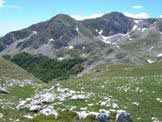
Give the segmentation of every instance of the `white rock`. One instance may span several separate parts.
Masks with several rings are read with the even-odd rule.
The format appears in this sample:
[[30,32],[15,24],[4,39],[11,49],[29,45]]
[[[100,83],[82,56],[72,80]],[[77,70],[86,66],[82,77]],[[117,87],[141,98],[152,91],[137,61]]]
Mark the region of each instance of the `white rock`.
[[154,47],[153,45],[149,50],[150,53]]
[[43,94],[43,100],[41,101],[49,103],[53,103],[55,99],[55,96],[49,93],[45,93],[47,94]]
[[15,107],[19,110],[22,109],[27,102],[28,101],[21,100],[23,101],[19,101],[19,104]]
[[83,111],[87,110],[87,107],[83,107],[85,108],[81,108],[79,109]]
[[9,91],[8,91],[4,88],[0,87],[0,93],[9,93]]
[[126,118],[129,117],[129,113],[128,113],[124,110],[117,110],[116,121],[117,122],[124,122],[128,119]]
[[115,46],[118,48],[120,48],[120,46],[118,45]]
[[69,97],[70,97],[75,93],[77,93],[75,91],[67,89],[68,88],[63,89],[59,87],[57,87],[57,96],[58,94],[57,99],[60,100],[64,100]]
[[53,42],[54,40],[55,39],[51,38],[50,37],[49,42]]
[[77,108],[75,107],[77,106],[73,106],[68,110],[72,111]]
[[69,90],[69,93],[72,94],[73,94],[77,92],[73,90]]
[[93,103],[87,105],[90,106],[90,107],[94,105]]
[[79,32],[79,28],[77,27],[76,26],[76,31]]
[[55,99],[55,96],[53,94],[49,93],[42,93],[44,94],[39,94],[34,97],[32,103],[33,104],[37,104],[45,102],[48,103],[53,103]]
[[133,40],[133,38],[129,38],[129,40]]
[[42,110],[41,109],[40,113],[47,116],[51,115],[55,116],[56,119],[58,116],[58,114],[56,110],[50,108],[46,108]]
[[152,117],[152,122],[160,122],[158,118],[156,117]]
[[137,29],[137,25],[136,24],[133,28],[133,31]]
[[33,31],[33,34],[36,35],[37,33],[37,31]]
[[20,120],[21,119],[17,119],[13,122],[19,122]]
[[84,90],[84,87],[81,87],[81,90]]
[[101,122],[108,122],[110,119],[110,115],[106,113],[100,113],[100,114],[96,116],[96,119]]
[[83,119],[87,117],[89,115],[86,111],[82,111],[80,112],[76,112],[79,118],[79,119]]
[[60,61],[65,59],[63,58],[65,57],[59,57],[58,60],[60,60]]
[[71,49],[75,49],[74,48],[73,46],[69,46],[70,51]]
[[162,57],[162,53],[161,53],[156,56],[158,57]]
[[156,100],[160,102],[161,103],[162,103],[162,99],[160,98],[156,98]]
[[142,28],[142,32],[144,32],[146,29],[147,28]]
[[111,102],[109,101],[104,101],[100,102],[101,107],[102,106],[105,106],[110,107],[111,106]]
[[155,93],[155,91],[152,91],[152,93]]
[[103,30],[100,30],[98,33],[101,35],[103,32]]
[[30,103],[31,105],[35,105],[43,103],[39,100],[41,99],[32,99]]
[[114,103],[112,103],[112,108],[117,109],[115,108],[119,108],[118,104]]
[[26,86],[23,84],[18,85],[21,87],[22,87]]
[[31,98],[26,98],[26,101],[31,101]]
[[108,37],[101,35],[101,36],[103,40],[102,41],[108,44],[111,44],[111,42],[106,40],[110,38],[108,35]]
[[0,114],[0,118],[3,118],[3,114],[1,112]]
[[24,115],[22,116],[28,119],[33,119],[33,116],[29,115]]
[[62,102],[66,100],[64,99],[66,98],[59,96],[58,95],[57,100]]
[[74,95],[69,99],[75,100],[79,99],[80,100],[84,100],[88,99],[88,97],[84,95]]
[[41,106],[39,105],[28,105],[28,109],[31,111],[39,111],[41,108]]
[[138,102],[134,102],[131,104],[138,106],[139,106],[139,103]]
[[8,119],[11,121],[13,121],[13,119],[11,118]]
[[147,62],[151,64],[155,62],[149,59],[147,59]]
[[102,85],[101,88],[104,88],[104,85]]
[[89,115],[93,115],[96,116],[100,114],[99,112],[89,112]]
[[111,112],[105,109],[99,109],[99,112],[102,113],[106,113],[107,115]]
[[56,86],[54,87],[60,87],[61,86],[60,83],[58,83],[54,85]]

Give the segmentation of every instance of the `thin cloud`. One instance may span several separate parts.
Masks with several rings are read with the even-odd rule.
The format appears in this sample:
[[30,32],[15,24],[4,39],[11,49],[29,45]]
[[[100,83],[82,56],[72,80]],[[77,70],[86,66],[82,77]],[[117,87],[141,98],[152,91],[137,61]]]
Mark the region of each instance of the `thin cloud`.
[[142,19],[150,18],[149,17],[148,13],[144,12],[139,13],[135,14],[133,13],[126,12],[122,13],[126,16],[133,18]]
[[136,5],[131,7],[134,9],[142,9],[144,7],[140,5]]
[[5,8],[18,9],[22,9],[22,7],[16,5],[8,4],[7,4],[5,0],[0,0],[0,8],[3,8],[1,7]]
[[160,15],[160,18],[162,18],[162,15]]
[[72,15],[71,17],[77,20],[83,20],[88,19],[97,18],[102,16],[105,15],[101,13],[97,13],[95,14],[94,14],[87,16],[76,15]]
[[0,0],[0,7],[4,7],[6,2],[5,0]]
[[14,9],[22,9],[22,7],[15,5],[6,5],[6,7]]

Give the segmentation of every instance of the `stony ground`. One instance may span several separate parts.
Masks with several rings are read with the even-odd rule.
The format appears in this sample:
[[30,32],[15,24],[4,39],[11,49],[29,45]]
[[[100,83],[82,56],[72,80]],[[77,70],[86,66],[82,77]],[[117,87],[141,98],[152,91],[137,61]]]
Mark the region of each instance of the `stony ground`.
[[[104,66],[92,71],[88,74],[78,77],[72,77],[67,80],[61,81],[52,81],[48,84],[44,84],[40,82],[34,80],[34,76],[31,80],[29,77],[25,77],[25,72],[20,76],[24,76],[24,78],[18,79],[17,75],[14,75],[14,71],[11,72],[13,76],[5,81],[11,81],[17,84],[12,84],[9,86],[1,87],[0,100],[0,117],[2,122],[12,122],[16,121],[25,122],[31,121],[42,122],[50,121],[48,122],[72,122],[70,121],[79,122],[85,122],[98,121],[105,120],[109,122],[131,122],[132,120],[135,122],[158,122],[162,121],[162,81],[162,70],[161,63],[154,64],[148,64],[150,65],[136,67],[123,65],[114,65]],[[5,73],[5,77],[12,76]],[[3,75],[4,71],[1,75],[1,80]],[[23,69],[19,69],[20,73],[22,73],[21,70]],[[24,82],[24,80],[29,82]]]

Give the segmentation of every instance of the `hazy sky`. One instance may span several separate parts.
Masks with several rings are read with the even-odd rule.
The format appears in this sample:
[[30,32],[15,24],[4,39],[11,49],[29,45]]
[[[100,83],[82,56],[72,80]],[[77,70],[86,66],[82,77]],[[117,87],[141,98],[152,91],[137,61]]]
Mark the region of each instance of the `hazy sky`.
[[162,18],[162,0],[0,0],[0,35],[4,35],[8,32],[16,30],[21,29],[35,23],[47,20],[56,15],[57,14],[62,13],[70,15],[79,20],[88,18],[97,17],[110,12],[114,11],[123,12],[125,15],[138,18],[143,18],[154,17],[158,18],[161,16]]

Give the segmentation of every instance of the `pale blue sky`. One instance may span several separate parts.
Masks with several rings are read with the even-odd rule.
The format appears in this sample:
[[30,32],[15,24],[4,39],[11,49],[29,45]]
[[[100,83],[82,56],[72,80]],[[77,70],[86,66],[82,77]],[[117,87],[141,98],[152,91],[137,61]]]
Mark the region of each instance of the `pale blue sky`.
[[145,18],[150,17],[154,17],[159,18],[162,13],[162,0],[0,0],[0,35],[3,35],[11,31],[21,29],[35,23],[47,20],[56,15],[57,14],[62,13],[70,15],[79,19],[87,18],[91,17],[100,16],[100,15],[114,11],[122,12],[126,14],[127,15],[135,17],[141,17]]

